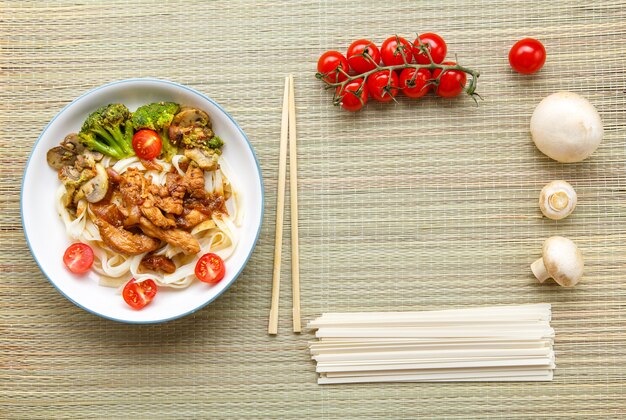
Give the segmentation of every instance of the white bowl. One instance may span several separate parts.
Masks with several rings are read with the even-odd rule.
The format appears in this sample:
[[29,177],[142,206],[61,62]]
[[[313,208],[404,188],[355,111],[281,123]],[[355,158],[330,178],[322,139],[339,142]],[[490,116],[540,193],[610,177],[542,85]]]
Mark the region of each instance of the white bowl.
[[[195,90],[169,81],[150,79],[130,79],[107,84],[83,94],[60,111],[44,129],[34,147],[25,168],[21,196],[21,213],[25,235],[32,254],[41,270],[60,293],[78,306],[92,313],[111,320],[130,323],[158,323],[178,318],[194,312],[208,304],[229,288],[244,268],[255,246],[261,227],[263,212],[263,186],[260,168],[252,147],[245,134],[229,114],[211,99]],[[113,288],[103,287],[98,284],[98,274],[93,272],[80,276],[69,273],[62,261],[64,251],[71,243],[64,226],[55,209],[54,194],[59,185],[56,172],[47,165],[46,153],[52,147],[57,145],[67,134],[78,131],[87,115],[98,107],[110,103],[123,103],[133,110],[143,104],[157,101],[171,101],[205,110],[211,117],[214,131],[225,141],[223,154],[236,178],[230,181],[240,190],[244,214],[243,224],[239,232],[240,240],[233,255],[226,262],[226,277],[214,287],[196,280],[189,288],[181,290],[160,288],[155,300],[141,310],[132,310]]]

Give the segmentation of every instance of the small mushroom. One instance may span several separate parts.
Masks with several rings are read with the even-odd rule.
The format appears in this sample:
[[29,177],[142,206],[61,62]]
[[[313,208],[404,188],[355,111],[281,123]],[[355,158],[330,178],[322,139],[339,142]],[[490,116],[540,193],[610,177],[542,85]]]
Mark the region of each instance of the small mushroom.
[[573,187],[568,182],[561,180],[553,181],[544,186],[540,193],[539,204],[541,211],[547,218],[554,220],[560,220],[566,217],[572,213],[577,203],[577,195]]
[[547,279],[552,278],[560,285],[564,287],[573,287],[579,282],[583,275],[584,265],[582,254],[574,242],[564,237],[558,236],[554,236],[549,238],[544,242],[542,250],[542,257],[531,264],[531,269],[536,278],[542,283]]
[[186,138],[196,141],[203,140],[208,140],[213,137],[212,124],[209,116],[206,112],[196,108],[183,108],[173,119],[168,130],[169,137],[172,142],[177,145],[181,145],[181,143]]
[[105,197],[108,190],[109,182],[107,173],[104,167],[99,163],[95,165],[96,175],[81,186],[74,199],[76,201],[83,197],[85,197],[88,202],[93,203],[99,202]]
[[53,169],[58,170],[66,166],[73,166],[76,160],[77,156],[74,152],[70,151],[65,148],[61,146],[57,146],[48,150],[47,155],[47,162]]
[[601,142],[603,135],[603,125],[599,114],[593,105],[584,98],[574,93],[561,91],[550,95],[542,100],[535,109],[531,117],[530,128],[532,139],[539,150],[550,158],[563,163],[579,162],[585,159],[595,151]]
[[216,169],[218,162],[219,155],[203,150],[199,148],[194,148],[192,149],[185,149],[184,156],[190,159],[196,163],[201,169],[206,170],[212,170]]

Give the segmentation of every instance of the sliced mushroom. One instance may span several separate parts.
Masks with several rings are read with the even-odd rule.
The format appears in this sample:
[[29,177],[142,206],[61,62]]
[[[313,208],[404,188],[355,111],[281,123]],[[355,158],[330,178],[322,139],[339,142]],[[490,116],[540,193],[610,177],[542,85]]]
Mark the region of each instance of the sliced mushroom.
[[84,197],[85,197],[88,202],[95,203],[103,199],[107,193],[109,184],[107,172],[103,166],[99,163],[95,165],[96,175],[87,182],[82,185],[74,198],[74,202]]
[[47,161],[50,166],[55,170],[59,170],[65,166],[71,166],[75,163],[77,156],[76,154],[72,152],[61,146],[56,146],[47,151]]
[[199,148],[194,148],[192,149],[185,149],[184,156],[190,159],[196,163],[201,169],[206,170],[212,170],[216,169],[218,161],[219,155],[203,150]]
[[78,136],[75,132],[67,135],[61,143],[61,146],[67,150],[75,153],[76,154],[82,154],[85,149]]
[[209,141],[213,136],[212,125],[209,115],[205,112],[196,108],[184,108],[173,119],[168,132],[170,139],[175,145],[181,145],[184,138],[190,138],[196,141]]

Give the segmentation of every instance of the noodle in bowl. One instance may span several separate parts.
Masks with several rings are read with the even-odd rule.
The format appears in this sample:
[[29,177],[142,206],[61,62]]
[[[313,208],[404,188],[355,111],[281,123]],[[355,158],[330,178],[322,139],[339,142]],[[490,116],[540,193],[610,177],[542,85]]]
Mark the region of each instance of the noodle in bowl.
[[[137,323],[162,322],[189,314],[211,302],[231,285],[245,265],[255,245],[261,226],[263,206],[263,187],[259,168],[252,148],[242,131],[232,118],[215,103],[200,93],[184,86],[160,80],[138,79],[112,83],[96,89],[78,98],[59,113],[44,130],[34,148],[26,168],[22,193],[22,215],[25,234],[33,255],[43,272],[60,292],[79,306],[95,314],[118,321]],[[78,130],[86,115],[100,104],[119,102],[127,104],[132,109],[149,101],[173,101],[203,109],[210,115],[215,133],[224,139],[226,144],[216,170],[204,170],[205,190],[222,196],[227,189],[226,212],[216,212],[208,219],[193,227],[190,232],[200,245],[200,253],[186,256],[178,247],[166,243],[152,253],[165,256],[176,262],[176,270],[170,274],[139,269],[140,262],[146,253],[130,256],[114,252],[104,245],[88,203],[83,199],[76,204],[76,214],[69,213],[60,199],[65,193],[65,188],[46,164],[45,151],[53,146],[69,132]],[[163,170],[147,169],[135,156],[112,163],[106,156],[102,163],[121,175],[131,168],[139,170],[150,183],[164,185],[167,172],[175,172],[184,175],[179,165],[182,155],[177,155],[169,162],[156,160]],[[119,290],[131,277],[139,281],[152,278],[159,287],[159,294],[151,304],[139,311],[134,310],[125,304],[119,295]],[[61,260],[62,250],[75,240],[89,244],[94,251],[95,259],[91,272],[86,275],[78,276],[65,269]],[[226,263],[226,277],[216,285],[201,283],[195,278],[194,269],[199,257],[210,252],[219,255]]]

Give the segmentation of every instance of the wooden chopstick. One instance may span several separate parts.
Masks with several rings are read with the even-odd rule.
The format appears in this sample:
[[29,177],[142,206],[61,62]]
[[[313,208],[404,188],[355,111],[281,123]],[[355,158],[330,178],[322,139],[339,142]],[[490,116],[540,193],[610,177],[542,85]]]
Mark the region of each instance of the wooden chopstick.
[[290,86],[289,109],[289,141],[290,189],[291,223],[292,269],[292,296],[293,306],[292,310],[293,322],[293,331],[298,333],[301,332],[300,292],[299,265],[298,201],[297,186],[297,157],[296,134],[295,98],[294,91],[294,80],[292,74],[289,77]]
[[282,250],[283,222],[284,215],[286,170],[289,112],[290,79],[286,76],[284,90],[282,116],[281,126],[278,185],[276,219],[275,248],[273,270],[273,276],[271,306],[269,320],[268,333],[272,335],[277,334],[278,324],[280,277]]

